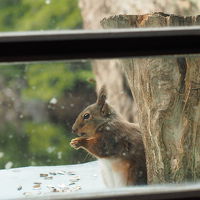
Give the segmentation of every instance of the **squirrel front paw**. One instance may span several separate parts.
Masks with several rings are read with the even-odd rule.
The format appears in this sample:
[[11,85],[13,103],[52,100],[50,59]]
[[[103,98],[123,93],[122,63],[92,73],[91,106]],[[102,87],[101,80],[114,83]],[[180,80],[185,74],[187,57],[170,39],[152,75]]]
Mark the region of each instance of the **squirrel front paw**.
[[70,143],[71,147],[75,148],[73,149],[78,149],[82,147],[85,141],[85,138],[83,138],[79,137],[79,138],[72,139]]

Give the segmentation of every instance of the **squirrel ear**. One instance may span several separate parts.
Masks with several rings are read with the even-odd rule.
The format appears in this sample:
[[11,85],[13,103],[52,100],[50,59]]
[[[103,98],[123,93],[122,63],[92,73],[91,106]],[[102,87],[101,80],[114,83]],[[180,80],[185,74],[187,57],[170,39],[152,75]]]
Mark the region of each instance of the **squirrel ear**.
[[101,109],[100,111],[102,116],[106,117],[107,116],[108,116],[110,112],[109,111],[109,107],[107,103],[105,103]]
[[109,107],[107,103],[106,104],[107,95],[106,88],[104,84],[99,91],[99,94],[97,100],[97,105],[99,106],[101,114],[104,116],[108,115],[109,113]]
[[104,107],[103,106],[105,103],[107,97],[105,85],[103,85],[99,91],[98,97],[97,99],[97,103],[100,107]]
[[103,85],[100,90],[99,93],[97,100],[97,104],[100,108],[100,110],[103,115],[103,116],[107,115],[109,111],[108,104],[106,103],[107,95],[105,85]]

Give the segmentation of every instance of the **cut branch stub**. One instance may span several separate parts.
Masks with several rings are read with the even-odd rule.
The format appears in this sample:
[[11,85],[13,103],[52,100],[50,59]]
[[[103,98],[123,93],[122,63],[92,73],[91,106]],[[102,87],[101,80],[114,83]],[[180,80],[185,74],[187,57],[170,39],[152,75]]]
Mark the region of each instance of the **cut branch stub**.
[[[143,132],[143,136],[146,152],[148,175],[148,179],[149,183],[164,183],[192,181],[196,181],[200,179],[200,58],[187,55],[183,57],[151,57],[139,59],[122,59],[122,65],[127,76],[128,82],[138,108],[139,123]],[[105,28],[120,28],[153,27],[196,25],[200,25],[200,16],[193,16],[187,17],[181,16],[169,15],[162,13],[155,13],[153,14],[116,16],[101,20],[101,25]]]

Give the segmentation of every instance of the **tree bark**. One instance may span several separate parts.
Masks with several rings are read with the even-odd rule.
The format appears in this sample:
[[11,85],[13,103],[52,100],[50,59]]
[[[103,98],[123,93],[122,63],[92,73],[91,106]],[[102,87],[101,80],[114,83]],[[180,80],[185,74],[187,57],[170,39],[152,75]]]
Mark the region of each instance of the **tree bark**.
[[[137,105],[139,122],[141,128],[143,132],[143,138],[145,146],[148,172],[148,183],[166,183],[192,181],[196,181],[200,179],[200,57],[188,56],[179,57],[155,57],[127,59],[121,60],[125,72],[133,95]],[[200,16],[192,17],[187,17],[171,15],[167,15],[162,13],[155,13],[144,15],[115,16],[103,19],[101,23],[104,28],[137,27],[151,27],[191,25],[200,25]]]

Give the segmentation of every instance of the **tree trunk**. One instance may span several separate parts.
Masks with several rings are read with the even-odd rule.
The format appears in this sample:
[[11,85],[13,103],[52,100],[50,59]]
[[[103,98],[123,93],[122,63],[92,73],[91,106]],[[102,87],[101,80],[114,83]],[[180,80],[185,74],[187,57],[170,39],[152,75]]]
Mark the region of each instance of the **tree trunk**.
[[[151,57],[139,59],[135,58],[131,59],[122,59],[122,65],[127,76],[130,87],[138,108],[139,123],[143,132],[143,136],[146,152],[148,175],[148,183],[167,183],[176,182],[195,181],[200,179],[200,58],[187,55],[183,57]],[[161,26],[200,25],[200,16],[194,17],[184,17],[172,15],[168,15],[161,13],[156,13],[147,15],[133,16],[116,16],[105,19],[101,22],[104,28],[126,27],[156,27]]]

